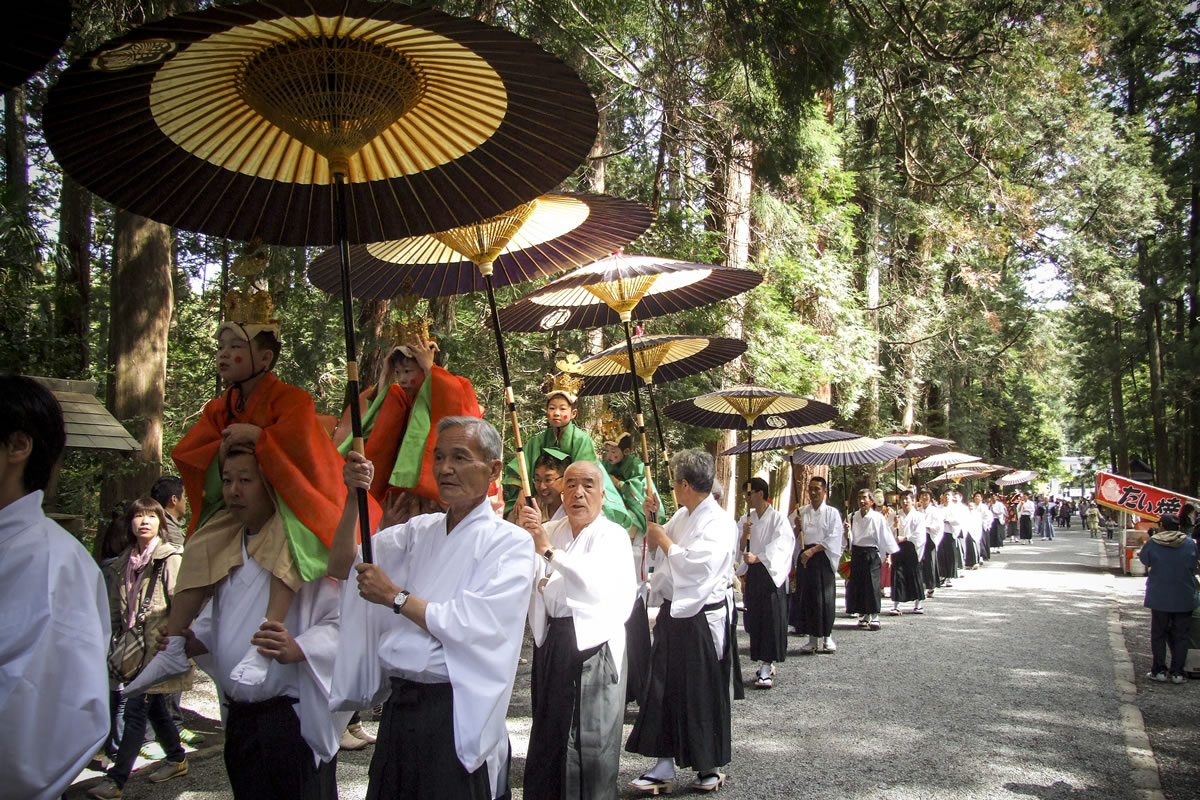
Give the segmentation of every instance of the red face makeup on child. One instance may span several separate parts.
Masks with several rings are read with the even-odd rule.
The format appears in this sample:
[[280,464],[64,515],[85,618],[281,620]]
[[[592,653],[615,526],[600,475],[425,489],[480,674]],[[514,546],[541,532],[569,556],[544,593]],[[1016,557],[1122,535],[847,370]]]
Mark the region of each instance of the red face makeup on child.
[[547,418],[548,426],[552,428],[563,428],[575,418],[577,411],[565,398],[559,395],[554,395],[547,403]]
[[253,360],[250,343],[230,329],[221,330],[218,340],[216,359],[218,373],[222,380],[228,383],[235,383],[247,380],[254,375]]
[[425,374],[415,359],[404,357],[399,360],[395,373],[396,382],[402,389],[410,400],[415,398],[425,378]]

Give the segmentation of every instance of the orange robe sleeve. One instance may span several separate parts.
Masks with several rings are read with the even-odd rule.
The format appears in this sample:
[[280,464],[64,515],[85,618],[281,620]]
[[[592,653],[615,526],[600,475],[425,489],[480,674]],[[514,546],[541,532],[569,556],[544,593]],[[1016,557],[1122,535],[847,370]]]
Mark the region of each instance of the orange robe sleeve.
[[[205,473],[217,454],[223,429],[233,422],[249,423],[263,429],[254,450],[260,466],[270,484],[299,520],[328,547],[331,543],[345,504],[346,490],[342,474],[343,460],[318,420],[312,398],[307,392],[278,380],[273,373],[266,373],[247,401],[245,409],[229,418],[224,397],[208,402],[201,419],[172,452],[191,501],[193,497],[185,471],[197,476],[202,497]],[[377,526],[381,511],[377,503],[371,503],[372,528]]]
[[440,502],[433,465],[437,426],[441,419],[454,416],[469,416],[479,418],[483,416],[472,384],[467,378],[454,375],[436,364],[432,371],[432,406],[430,416],[430,430],[426,443],[420,479],[413,491],[422,496]]
[[365,457],[374,464],[375,471],[370,493],[379,503],[383,501],[389,489],[389,479],[407,424],[411,408],[409,400],[401,387],[396,384],[391,384],[365,445]]
[[[184,485],[191,514],[188,536],[194,531],[205,510],[205,477],[211,463],[217,458],[223,430],[226,426],[224,408],[225,400],[224,396],[207,401],[199,419],[177,444],[171,454]],[[210,502],[222,502],[221,498],[213,498]]]

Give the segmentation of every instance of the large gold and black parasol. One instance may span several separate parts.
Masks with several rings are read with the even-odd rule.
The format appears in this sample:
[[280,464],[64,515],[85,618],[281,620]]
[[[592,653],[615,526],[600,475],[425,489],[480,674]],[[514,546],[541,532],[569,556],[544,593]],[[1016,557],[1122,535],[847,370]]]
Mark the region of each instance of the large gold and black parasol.
[[[596,136],[597,112],[589,89],[560,60],[510,32],[432,10],[364,0],[273,0],[269,3],[214,7],[149,24],[98,48],[67,70],[49,96],[44,118],[45,135],[60,165],[79,182],[113,204],[169,225],[218,236],[283,245],[339,245],[349,397],[358,396],[348,245],[418,235],[469,224],[509,211],[555,187],[580,164]],[[360,497],[364,558],[371,559],[365,497]],[[362,448],[359,404],[350,402],[355,448]]]
[[[640,236],[654,222],[651,210],[639,203],[601,194],[550,193],[541,196],[503,214],[465,226],[431,234],[367,245],[358,245],[351,249],[352,280],[356,297],[383,299],[406,293],[435,298],[486,289],[522,484],[527,498],[532,498],[506,353],[493,289],[587,264],[622,247]],[[331,249],[314,260],[309,270],[310,281],[326,291],[339,292],[340,255]]]

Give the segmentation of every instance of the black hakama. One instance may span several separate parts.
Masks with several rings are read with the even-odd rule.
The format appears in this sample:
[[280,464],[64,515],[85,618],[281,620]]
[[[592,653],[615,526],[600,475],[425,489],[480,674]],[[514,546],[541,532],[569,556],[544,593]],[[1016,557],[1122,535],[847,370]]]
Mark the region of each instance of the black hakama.
[[[806,567],[797,562],[796,569],[797,590],[792,596],[792,602],[795,613],[794,628],[797,634],[821,637],[831,637],[836,613],[836,579],[826,552],[822,551],[809,558]],[[805,550],[817,545],[809,545]]]
[[640,706],[643,701],[649,677],[651,652],[651,640],[647,608],[643,597],[639,594],[631,612],[625,623],[627,676],[625,703],[636,701]]
[[698,773],[711,773],[731,760],[731,736],[729,670],[730,641],[727,634],[724,662],[716,657],[706,612],[726,604],[714,604],[689,617],[676,619],[670,615],[670,601],[663,601],[655,625],[650,679],[645,702],[640,709],[625,749],[630,752],[656,758],[673,758],[677,766],[694,768]]
[[973,536],[967,535],[965,538],[965,559],[964,563],[966,568],[978,566],[980,559]]
[[957,577],[957,563],[958,553],[956,539],[951,533],[946,533],[937,547],[937,571],[939,584]]
[[921,571],[922,583],[927,590],[934,590],[938,582],[937,559],[937,548],[933,541],[933,537],[927,533],[926,536],[926,543],[921,564]]
[[992,523],[989,530],[989,544],[990,548],[999,549],[1003,547],[1004,531],[998,519],[993,519]]
[[336,776],[336,757],[317,766],[311,749],[302,736],[299,717],[293,706],[299,702],[296,698],[281,696],[260,702],[244,703],[226,699],[228,711],[225,727],[224,759],[233,796],[239,800],[333,800],[337,797]]
[[882,562],[876,547],[868,547],[852,546],[851,551],[850,572],[846,585],[846,604],[847,614],[878,614],[881,609],[881,568]]
[[1022,540],[1032,540],[1033,536],[1033,529],[1031,516],[1023,515],[1019,519],[1019,538]]
[[895,603],[920,601],[924,599],[924,590],[921,572],[921,565],[918,560],[916,547],[910,540],[899,543],[900,550],[892,556],[892,574],[891,599]]
[[369,770],[367,800],[419,800],[432,797],[450,797],[463,800],[491,800],[491,787],[486,763],[469,774],[459,760],[455,749],[453,710],[453,691],[450,683],[419,683],[392,677],[391,694],[386,702]]
[[746,572],[743,596],[745,607],[744,625],[750,639],[750,659],[760,662],[781,662],[785,660],[787,645],[787,625],[786,584],[782,587],[776,587],[769,571],[763,563],[750,564]]
[[561,798],[611,798],[618,776],[625,693],[623,665],[615,664],[608,643],[582,651],[578,650],[573,618],[547,618],[547,632],[542,644],[535,648],[532,669],[532,723],[524,776],[523,796],[532,800],[557,800]]

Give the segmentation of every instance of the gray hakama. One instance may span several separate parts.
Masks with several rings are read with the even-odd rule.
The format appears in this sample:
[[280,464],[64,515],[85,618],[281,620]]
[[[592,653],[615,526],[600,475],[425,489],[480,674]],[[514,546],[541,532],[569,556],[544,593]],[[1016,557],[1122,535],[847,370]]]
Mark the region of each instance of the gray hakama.
[[625,664],[615,664],[607,643],[581,651],[577,648],[574,623],[571,617],[549,618],[546,638],[534,651],[532,675],[532,724],[524,777],[524,797],[533,800],[580,800],[612,798],[616,792],[620,753],[620,740],[625,704]]

